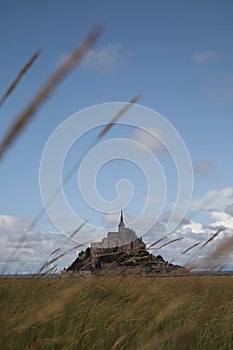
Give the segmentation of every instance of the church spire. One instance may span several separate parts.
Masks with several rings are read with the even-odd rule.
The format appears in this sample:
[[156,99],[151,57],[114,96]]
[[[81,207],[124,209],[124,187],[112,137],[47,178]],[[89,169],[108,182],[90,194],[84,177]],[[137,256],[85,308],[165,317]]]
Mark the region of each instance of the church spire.
[[121,209],[120,221],[118,227],[120,230],[120,227],[125,227],[123,219],[123,212]]

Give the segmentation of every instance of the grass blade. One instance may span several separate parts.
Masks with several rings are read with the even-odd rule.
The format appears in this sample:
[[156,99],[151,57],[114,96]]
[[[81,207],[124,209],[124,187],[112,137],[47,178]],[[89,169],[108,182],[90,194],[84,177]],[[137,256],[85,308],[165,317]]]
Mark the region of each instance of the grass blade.
[[102,32],[102,27],[98,27],[93,29],[80,45],[74,51],[58,68],[52,76],[48,80],[45,84],[29,104],[25,111],[24,111],[19,115],[1,144],[0,145],[0,159],[4,153],[20,131],[25,127],[26,123],[30,120],[41,104],[47,99],[54,89],[58,84],[71,69],[78,63],[82,60],[85,55],[94,44],[97,40]]
[[5,93],[0,100],[0,107],[8,97],[11,94],[27,71],[33,64],[40,54],[41,53],[41,49],[36,52],[24,66],[20,71],[15,79],[11,84]]
[[140,95],[138,95],[136,96],[128,102],[128,104],[117,113],[114,117],[102,130],[99,134],[98,137],[99,138],[103,137],[118,120],[128,109],[132,107],[132,105],[136,103],[142,96]]

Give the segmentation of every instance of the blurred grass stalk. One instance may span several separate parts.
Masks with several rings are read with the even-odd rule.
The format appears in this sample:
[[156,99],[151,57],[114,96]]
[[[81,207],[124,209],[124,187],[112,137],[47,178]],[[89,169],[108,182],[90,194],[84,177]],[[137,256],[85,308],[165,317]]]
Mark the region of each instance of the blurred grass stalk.
[[0,100],[0,108],[2,105],[9,96],[13,91],[16,87],[22,78],[26,73],[28,69],[32,66],[35,61],[39,56],[41,52],[41,50],[38,50],[30,59],[24,66],[20,71],[17,76],[11,84],[5,93]]
[[54,74],[50,77],[44,85],[39,91],[29,104],[27,108],[18,116],[10,129],[0,145],[0,158],[2,158],[7,149],[19,133],[25,127],[28,122],[33,116],[39,107],[49,96],[53,91],[58,84],[70,71],[73,68],[81,61],[89,50],[94,44],[97,40],[103,31],[103,27],[97,27],[92,30],[84,40],[74,51],[57,69]]

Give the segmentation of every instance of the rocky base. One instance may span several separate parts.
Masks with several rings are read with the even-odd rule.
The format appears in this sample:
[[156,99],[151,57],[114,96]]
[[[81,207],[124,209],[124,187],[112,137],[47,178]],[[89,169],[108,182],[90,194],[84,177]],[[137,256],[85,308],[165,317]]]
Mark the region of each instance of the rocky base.
[[124,251],[116,247],[112,249],[106,249],[96,256],[92,249],[88,248],[84,251],[80,252],[77,258],[67,269],[62,271],[62,276],[88,276],[93,275],[97,276],[110,275],[125,275],[144,276],[173,275],[184,275],[188,274],[188,270],[178,265],[174,265],[164,260],[161,255],[155,256],[147,251],[144,244],[136,249]]

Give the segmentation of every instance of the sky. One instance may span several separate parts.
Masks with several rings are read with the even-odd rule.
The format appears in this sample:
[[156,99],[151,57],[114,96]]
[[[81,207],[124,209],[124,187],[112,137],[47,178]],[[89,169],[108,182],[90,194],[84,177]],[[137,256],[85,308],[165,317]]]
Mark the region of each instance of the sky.
[[[1,97],[20,70],[37,49],[42,49],[41,54],[34,64],[23,77],[19,84],[0,108],[0,141],[4,137],[14,121],[51,75],[96,25],[103,25],[104,31],[83,60],[60,83],[2,157],[0,165],[0,266],[4,272],[30,272],[38,269],[55,249],[72,250],[57,261],[59,268],[67,266],[74,260],[79,250],[85,247],[74,248],[77,243],[89,244],[91,240],[100,240],[111,229],[117,227],[120,208],[124,208],[126,224],[134,228],[139,236],[147,231],[145,239],[149,244],[166,235],[169,216],[175,205],[177,193],[184,189],[186,203],[182,203],[173,217],[174,230],[168,234],[167,241],[178,238],[183,239],[154,252],[163,255],[166,260],[174,259],[178,263],[183,264],[220,228],[224,227],[223,231],[199,253],[199,264],[207,264],[205,257],[233,233],[232,141],[233,119],[233,48],[232,44],[233,24],[233,0],[121,1],[39,1],[0,1],[0,36],[1,40],[0,93]],[[59,199],[53,200],[51,214],[43,216],[30,231],[30,224],[43,207],[43,188],[41,196],[40,173],[41,158],[45,147],[55,130],[63,130],[63,125],[69,125],[74,118],[76,124],[57,140],[52,160],[48,160],[42,180],[47,197],[54,190],[55,182],[53,176],[56,162],[63,145],[74,137],[73,142],[66,151],[62,172],[63,180],[74,164],[83,165],[81,175],[75,172],[63,190],[73,213],[70,217],[59,203]],[[107,123],[125,104],[138,94],[143,95],[136,106],[132,107],[105,136],[94,143],[103,123]],[[233,251],[229,250],[228,254],[211,263],[233,269],[232,260]],[[193,188],[190,204],[188,198],[192,174],[187,170],[190,164],[182,152],[187,149],[193,169]],[[89,222],[71,241],[66,239],[85,219]],[[182,251],[199,242],[199,246],[182,256]],[[174,135],[180,135],[179,141],[173,145]],[[181,139],[185,146],[178,150]],[[167,144],[171,145],[172,153],[167,150]],[[92,203],[85,203],[86,195]],[[143,209],[147,203],[149,209]]]

